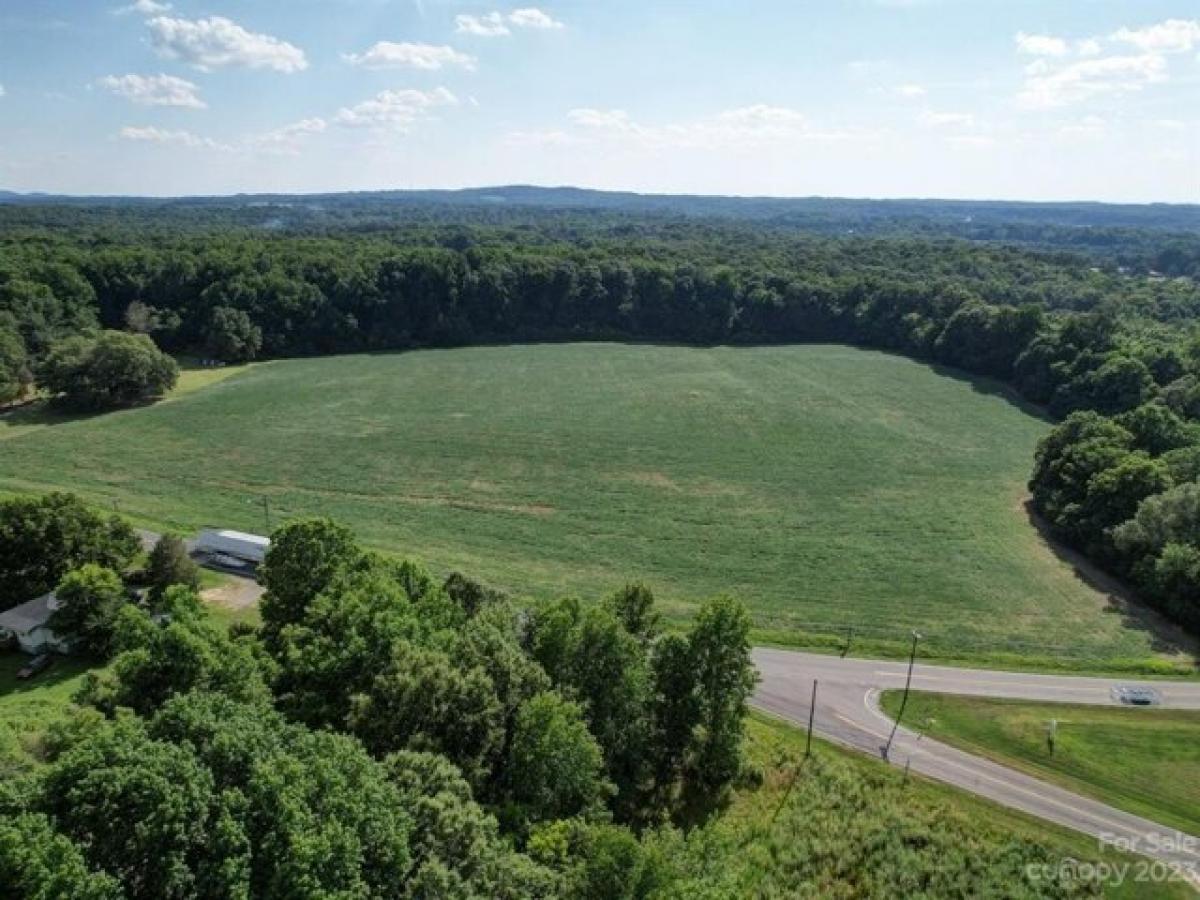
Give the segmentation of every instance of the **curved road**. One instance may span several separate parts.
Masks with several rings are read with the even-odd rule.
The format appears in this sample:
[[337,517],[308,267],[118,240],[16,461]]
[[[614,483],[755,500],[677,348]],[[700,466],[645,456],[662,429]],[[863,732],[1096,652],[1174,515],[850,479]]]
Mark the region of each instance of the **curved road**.
[[[752,701],[754,706],[807,727],[813,680],[819,681],[813,731],[823,737],[1010,807],[1176,866],[1200,888],[1200,839],[1047,783],[1023,773],[951,747],[900,727],[887,757],[883,754],[893,723],[878,706],[881,690],[903,689],[908,663],[854,659],[755,647],[753,657],[762,678]],[[1115,705],[1112,689],[1128,680],[1004,672],[917,665],[913,673],[912,690],[1038,701]],[[1200,683],[1152,682],[1165,708],[1200,709]]]

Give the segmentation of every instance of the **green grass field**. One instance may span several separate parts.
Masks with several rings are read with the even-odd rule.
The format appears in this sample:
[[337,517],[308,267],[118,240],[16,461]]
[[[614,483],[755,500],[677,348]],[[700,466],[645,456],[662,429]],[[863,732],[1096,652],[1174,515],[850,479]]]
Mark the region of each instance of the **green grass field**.
[[18,680],[15,673],[28,662],[29,656],[15,651],[0,652],[0,780],[17,774],[33,765],[42,736],[47,728],[66,717],[71,707],[71,698],[82,685],[83,678],[89,667],[85,661],[69,658],[56,658],[51,667],[30,680]]
[[[1200,835],[1200,712],[1159,709],[1138,709],[1027,702],[920,693],[912,693],[903,719],[907,726],[975,754],[982,755],[1128,811],[1195,835]],[[884,709],[894,716],[900,700],[900,692],[888,692],[883,699]],[[1057,721],[1054,754],[1049,753],[1047,731],[1051,718]]]
[[0,493],[71,489],[148,525],[193,530],[207,523],[262,531],[266,498],[275,524],[290,516],[327,514],[349,524],[372,546],[421,558],[438,572],[458,569],[520,594],[598,596],[635,577],[649,581],[671,615],[686,616],[697,598],[728,591],[749,603],[763,638],[818,645],[852,622],[859,652],[887,652],[900,646],[913,625],[925,631],[927,654],[963,658],[1041,658],[1062,664],[1136,666],[1164,655],[1155,630],[1135,626],[1049,549],[1027,519],[1023,500],[1034,444],[1049,427],[997,386],[882,353],[832,346],[709,349],[584,344],[482,348],[270,362],[235,371],[189,373],[182,393],[157,406],[69,421],[29,416],[0,419]]

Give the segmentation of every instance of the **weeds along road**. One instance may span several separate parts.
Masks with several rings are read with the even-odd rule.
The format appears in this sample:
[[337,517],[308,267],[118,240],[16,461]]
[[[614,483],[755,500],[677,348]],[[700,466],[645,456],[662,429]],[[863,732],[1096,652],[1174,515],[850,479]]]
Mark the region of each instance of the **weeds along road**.
[[[903,727],[898,729],[889,754],[884,752],[894,723],[878,706],[881,691],[904,688],[908,663],[855,659],[756,647],[752,653],[762,679],[752,701],[755,707],[807,727],[813,680],[819,681],[813,727],[820,736],[1037,817],[1125,847],[1175,866],[1200,888],[1200,839],[1123,811],[922,736]],[[1005,672],[918,665],[913,670],[912,690],[1023,700],[1116,705],[1111,689],[1129,680]],[[1200,710],[1200,683],[1154,681],[1152,685],[1161,697],[1163,707]]]

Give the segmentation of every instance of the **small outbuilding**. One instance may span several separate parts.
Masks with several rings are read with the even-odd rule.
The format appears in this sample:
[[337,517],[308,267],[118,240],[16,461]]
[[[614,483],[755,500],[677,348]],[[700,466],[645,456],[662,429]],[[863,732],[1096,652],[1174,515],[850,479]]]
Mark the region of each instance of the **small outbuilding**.
[[194,552],[222,561],[226,558],[240,562],[255,565],[261,564],[270,545],[269,538],[239,531],[223,529],[204,529],[197,537],[194,543]]
[[32,654],[45,653],[51,651],[66,653],[70,650],[68,642],[56,635],[49,626],[49,620],[58,607],[57,599],[52,592],[12,608],[0,614],[0,631],[15,637],[21,649]]

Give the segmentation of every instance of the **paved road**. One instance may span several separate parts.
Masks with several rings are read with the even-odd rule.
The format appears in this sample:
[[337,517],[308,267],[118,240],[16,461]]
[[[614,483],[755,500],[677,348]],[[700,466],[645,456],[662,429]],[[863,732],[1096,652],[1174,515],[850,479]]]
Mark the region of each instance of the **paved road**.
[[[813,679],[819,682],[813,730],[821,736],[987,798],[1001,804],[1101,839],[1122,841],[1124,847],[1181,867],[1200,888],[1200,840],[914,733],[900,727],[887,758],[884,751],[893,722],[878,707],[881,690],[903,688],[907,663],[852,659],[756,647],[753,658],[763,678],[753,698],[754,706],[802,725],[807,725]],[[1113,705],[1112,688],[1129,680],[1016,673],[916,665],[912,684],[913,690],[1042,701]],[[1200,684],[1153,682],[1165,708],[1200,709]]]

